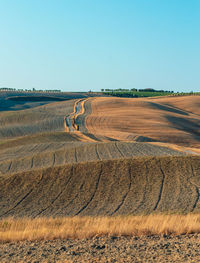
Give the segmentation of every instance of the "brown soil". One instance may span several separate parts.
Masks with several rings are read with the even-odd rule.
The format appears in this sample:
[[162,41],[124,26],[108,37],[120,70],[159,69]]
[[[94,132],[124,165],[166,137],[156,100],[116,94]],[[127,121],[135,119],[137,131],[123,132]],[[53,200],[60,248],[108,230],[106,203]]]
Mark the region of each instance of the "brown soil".
[[[68,134],[70,133],[58,133],[56,134],[42,135],[25,138],[23,142],[21,139],[13,140],[9,143],[5,143],[0,146],[0,164],[0,174],[10,174],[22,171],[27,171],[55,166],[63,165],[69,163],[75,163],[93,161],[117,159],[134,157],[134,158],[146,156],[176,156],[185,155],[188,153],[171,149],[167,147],[145,143],[129,142],[109,142],[105,143],[101,142],[95,143],[86,143],[79,141],[80,137],[76,136],[76,133]],[[31,139],[33,143],[30,144]]]
[[200,236],[196,234],[192,235],[170,236],[159,237],[161,236],[131,237],[117,237],[113,236],[109,237],[101,237],[89,239],[75,240],[71,239],[48,241],[27,241],[10,243],[0,244],[0,261],[3,262],[69,262],[148,262],[155,262],[200,262],[200,257],[199,253],[200,245],[199,240]]
[[168,157],[143,157],[132,159],[111,160],[77,163],[79,164],[71,164],[16,174],[6,175],[0,177],[0,217],[6,217],[10,216],[19,217],[27,216],[31,217],[48,216],[63,216],[86,215],[94,216],[99,215],[127,215],[146,214],[162,212],[167,213],[177,213],[200,212],[200,202],[199,195],[200,187],[199,180],[200,160],[199,156],[179,156],[170,156]]

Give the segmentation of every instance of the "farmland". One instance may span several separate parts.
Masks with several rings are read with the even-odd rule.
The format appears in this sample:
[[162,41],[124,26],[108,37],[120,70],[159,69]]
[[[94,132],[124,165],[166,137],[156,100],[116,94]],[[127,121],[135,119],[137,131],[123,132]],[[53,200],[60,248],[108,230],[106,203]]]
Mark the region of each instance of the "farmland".
[[[17,111],[2,111],[0,115],[0,159],[1,191],[0,217],[9,216],[34,216],[40,215],[47,216],[72,216],[77,214],[90,215],[133,215],[151,213],[155,211],[162,212],[188,212],[199,211],[197,196],[198,188],[199,156],[199,103],[197,95],[196,96],[178,97],[136,99],[100,97],[92,97],[81,102],[77,115],[76,99],[51,103]],[[81,201],[83,208],[92,197],[95,189],[95,208],[89,208],[81,210],[81,205],[75,206]],[[70,116],[72,124],[73,131],[66,130],[65,116]],[[44,198],[44,203],[49,203],[48,209],[39,206]],[[125,197],[126,202],[121,209],[116,209],[120,205]],[[50,204],[56,198],[56,207]],[[156,204],[158,198],[162,199],[162,203]],[[69,185],[62,186],[62,182],[69,182]],[[101,194],[105,197],[101,206]],[[70,204],[66,205],[66,209],[62,208],[63,203]],[[170,184],[176,186],[170,190]],[[31,205],[31,210],[25,207]],[[173,198],[174,206],[170,203]],[[7,202],[9,193],[9,204]],[[180,197],[181,193],[185,198]],[[26,195],[28,199],[22,197]]]
[[199,148],[200,134],[199,130],[200,128],[199,120],[200,112],[200,104],[198,96],[188,96],[184,97],[172,97],[135,99],[119,98],[99,98],[91,100],[91,106],[93,109],[92,113],[86,118],[86,126],[89,132],[100,135],[111,136],[116,139],[121,140],[140,140],[153,141],[176,144],[177,145]]
[[[198,214],[200,210],[200,173],[200,104],[198,96],[174,96],[143,98],[121,98],[101,96],[97,97],[86,94],[70,94],[66,97],[51,94],[51,99],[38,98],[24,100],[23,96],[16,100],[16,93],[13,99],[7,99],[9,95],[2,92],[0,118],[0,241],[5,242],[10,242],[18,240],[30,240],[22,244],[25,248],[31,244],[36,248],[42,239],[54,244],[51,239],[60,238],[57,244],[62,244],[62,239],[69,237],[66,231],[54,233],[54,222],[49,221],[52,217],[67,229],[73,220],[78,222],[71,238],[88,238],[101,245],[106,242],[111,246],[110,242],[121,242],[128,248],[133,240],[137,235],[141,243],[155,244],[155,239],[162,243],[161,236],[173,234],[177,235],[190,233],[192,242],[196,248],[194,232],[198,236],[199,231]],[[155,236],[149,239],[140,235],[134,228],[128,232],[129,240],[124,237],[126,229],[118,233],[113,230],[95,228],[92,235],[86,228],[84,234],[80,237],[76,229],[83,224],[90,225],[99,220],[104,220],[105,224],[110,225],[109,220],[115,226],[121,223],[126,226],[130,220],[139,220],[142,228],[146,217],[157,218],[167,215],[166,224],[177,214],[181,216],[189,214],[194,222],[194,226],[191,231],[177,230],[175,225],[171,233],[155,230],[149,222],[141,232],[145,235],[146,228],[150,229],[148,233]],[[45,234],[34,239],[27,231],[17,227],[17,222],[26,222],[22,220],[26,220],[28,226],[39,224],[43,230],[38,231]],[[78,251],[79,241],[71,241]],[[86,254],[82,257],[77,256],[77,263],[85,259]],[[5,252],[10,250],[6,244],[2,244]],[[26,235],[23,239],[20,231],[26,231]],[[86,246],[90,246],[90,241],[84,241]],[[6,256],[2,254],[2,260],[7,260]],[[13,232],[7,227],[13,225]],[[43,232],[50,225],[49,232]],[[60,256],[56,260],[65,260]],[[152,252],[149,262],[154,257]],[[116,255],[117,249],[113,243]],[[41,257],[35,255],[35,260]],[[71,255],[66,260],[72,260]],[[100,259],[98,252],[95,256]],[[174,221],[184,219],[180,217]],[[56,235],[50,237],[49,233]],[[91,254],[88,256],[92,262]],[[170,242],[174,242],[173,237]]]

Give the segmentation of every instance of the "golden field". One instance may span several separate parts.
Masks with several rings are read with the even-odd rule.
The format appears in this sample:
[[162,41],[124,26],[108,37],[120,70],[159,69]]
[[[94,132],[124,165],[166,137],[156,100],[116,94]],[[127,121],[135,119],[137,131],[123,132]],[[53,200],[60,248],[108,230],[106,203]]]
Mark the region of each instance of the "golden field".
[[63,239],[81,239],[105,236],[116,236],[114,237],[127,236],[166,235],[176,235],[200,233],[200,214],[176,215],[153,215],[144,216],[108,217],[75,217],[53,218],[38,218],[34,219],[26,218],[16,219],[12,218],[0,219],[0,242],[27,240],[44,240],[46,239],[51,240],[60,238]]
[[114,97],[96,98],[91,99],[91,113],[86,118],[86,127],[90,133],[111,137],[120,140],[137,140],[162,142],[175,144],[183,146],[200,148],[200,128],[199,124],[200,118],[200,107],[199,96],[184,96],[182,97],[171,97],[149,98],[112,98]]

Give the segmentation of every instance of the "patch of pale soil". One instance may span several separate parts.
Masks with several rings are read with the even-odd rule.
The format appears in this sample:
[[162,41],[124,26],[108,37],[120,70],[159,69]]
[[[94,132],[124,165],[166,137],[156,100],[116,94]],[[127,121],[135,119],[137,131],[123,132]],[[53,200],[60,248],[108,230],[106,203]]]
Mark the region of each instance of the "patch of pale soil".
[[199,255],[200,243],[199,241],[200,235],[194,234],[195,235],[167,236],[162,237],[158,236],[134,237],[101,237],[90,239],[74,240],[70,239],[64,240],[42,241],[30,241],[0,244],[0,262],[78,262],[200,262],[200,253]]

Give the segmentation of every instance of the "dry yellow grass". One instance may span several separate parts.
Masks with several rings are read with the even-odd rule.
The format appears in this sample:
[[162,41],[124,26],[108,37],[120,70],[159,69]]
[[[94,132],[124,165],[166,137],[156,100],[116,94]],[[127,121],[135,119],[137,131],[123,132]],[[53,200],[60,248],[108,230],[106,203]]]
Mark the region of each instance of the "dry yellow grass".
[[177,235],[183,234],[200,233],[200,214],[189,214],[187,215],[159,215],[139,216],[117,217],[82,217],[48,218],[41,218],[31,219],[27,218],[19,219],[8,218],[0,220],[0,241],[3,242],[7,241],[32,240],[50,240],[59,238],[63,239],[68,238],[74,239],[91,238],[95,236],[130,236],[153,235],[168,235],[172,234]]

